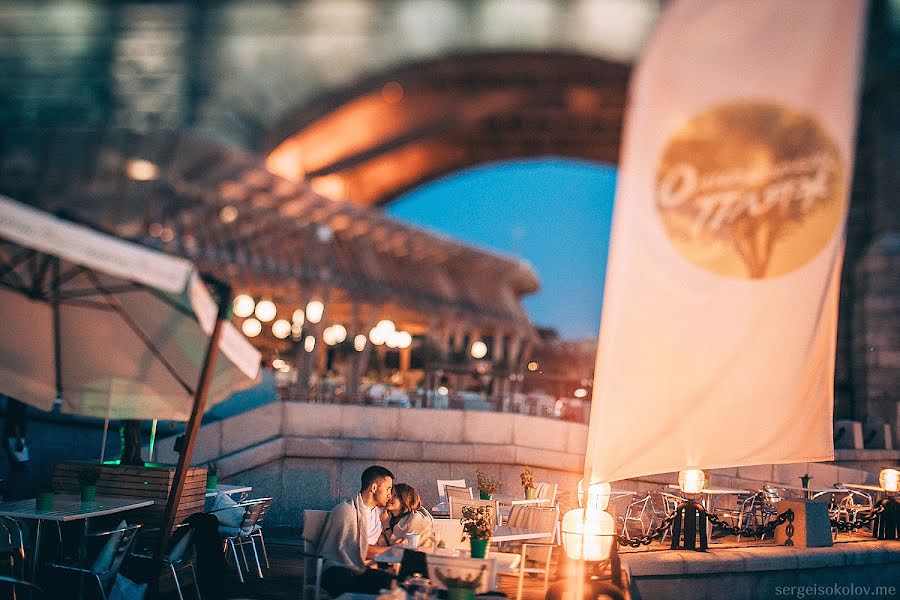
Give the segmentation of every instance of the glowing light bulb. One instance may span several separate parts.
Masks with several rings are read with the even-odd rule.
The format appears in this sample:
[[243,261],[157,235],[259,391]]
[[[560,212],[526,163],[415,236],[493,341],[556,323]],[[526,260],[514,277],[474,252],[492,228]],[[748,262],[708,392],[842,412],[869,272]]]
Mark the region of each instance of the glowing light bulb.
[[277,311],[275,304],[269,300],[262,300],[257,303],[254,312],[256,318],[263,322],[267,322],[272,321],[276,315]]
[[233,311],[235,315],[242,318],[246,318],[253,314],[255,306],[255,302],[252,297],[246,294],[240,294],[233,299]]
[[687,469],[679,472],[679,487],[682,492],[689,494],[700,494],[704,488],[705,476],[704,471],[697,469]]
[[367,337],[363,334],[359,334],[354,337],[354,349],[359,352],[364,351],[367,341]]
[[311,323],[315,324],[320,322],[324,313],[324,303],[318,300],[313,300],[308,303],[306,307],[306,319]]
[[274,322],[272,326],[272,332],[275,337],[279,339],[284,339],[288,337],[291,333],[291,329],[292,325],[289,321],[283,319],[279,319]]
[[256,319],[251,317],[246,319],[242,324],[241,328],[244,334],[248,337],[255,337],[261,333],[262,329],[262,324]]

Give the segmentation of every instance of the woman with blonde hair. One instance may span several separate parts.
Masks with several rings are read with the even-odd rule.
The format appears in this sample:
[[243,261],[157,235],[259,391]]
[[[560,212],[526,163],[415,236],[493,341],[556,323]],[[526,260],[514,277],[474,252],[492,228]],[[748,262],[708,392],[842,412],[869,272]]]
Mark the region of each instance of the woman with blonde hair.
[[421,500],[419,494],[415,488],[402,482],[394,485],[391,499],[386,506],[385,515],[384,540],[390,545],[408,543],[407,534],[419,534],[418,548],[427,549],[434,545],[433,532],[433,518],[428,511],[421,506]]

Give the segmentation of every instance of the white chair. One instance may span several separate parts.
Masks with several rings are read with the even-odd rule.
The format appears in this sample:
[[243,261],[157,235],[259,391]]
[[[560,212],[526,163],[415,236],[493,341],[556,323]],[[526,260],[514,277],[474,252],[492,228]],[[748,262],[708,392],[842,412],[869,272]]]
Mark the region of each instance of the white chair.
[[445,549],[450,550],[459,550],[468,551],[470,547],[469,539],[463,539],[463,526],[459,519],[435,519],[434,526],[441,528],[441,540]]
[[446,486],[451,486],[459,488],[465,488],[467,487],[465,479],[447,480],[437,479],[437,485],[439,502],[447,502],[447,497],[445,489]]
[[449,499],[450,519],[462,519],[462,510],[464,506],[486,506],[491,507],[494,517],[494,524],[499,524],[500,515],[498,501],[494,500],[466,499],[456,499],[451,496]]
[[223,536],[225,552],[230,546],[241,584],[244,580],[240,562],[236,549],[240,548],[243,561],[244,568],[249,574],[249,567],[244,549],[245,545],[250,545],[253,552],[259,578],[264,578],[256,547],[255,538],[260,540],[267,568],[269,567],[261,526],[273,498],[260,498],[236,504],[234,508],[243,509],[243,515],[238,525],[234,527],[233,523],[224,523],[220,519],[219,533]]
[[[540,532],[546,532],[546,536],[526,541],[501,544],[504,551],[492,552],[492,556],[498,560],[498,574],[503,575],[513,575],[518,577],[517,600],[521,600],[525,574],[541,574],[545,577],[543,594],[546,595],[549,584],[550,565],[553,550],[558,544],[558,534],[559,512],[558,508],[544,508],[526,505],[514,505],[507,521],[508,526]],[[518,552],[507,552],[514,549]]]
[[[306,598],[307,591],[312,589],[313,595],[313,600],[319,600],[321,593],[321,579],[324,559],[317,551],[322,530],[330,512],[322,510],[303,510],[303,530],[302,534],[303,544],[304,575],[303,588],[303,598]],[[310,575],[314,575],[313,582],[310,584]],[[314,563],[314,569],[309,568]]]
[[547,501],[542,503],[538,506],[545,507],[551,507],[555,505],[558,488],[558,484],[546,482],[538,482],[536,486],[536,498],[544,499]]
[[448,577],[470,579],[480,577],[480,583],[474,591],[478,594],[493,591],[496,587],[497,568],[495,559],[491,558],[482,559],[467,557],[448,556],[436,554],[428,554],[427,559],[428,576],[434,586],[441,589],[447,589],[446,581]]
[[446,502],[449,502],[450,498],[458,500],[472,499],[474,497],[473,492],[471,487],[463,487],[449,486],[449,485],[445,487]]
[[[201,593],[193,562],[192,541],[194,530],[187,524],[176,525],[172,536],[174,540],[170,545],[168,552],[162,558],[163,566],[169,569],[175,584],[179,600],[184,600],[181,581],[178,576],[178,571],[190,569],[196,599],[201,600]],[[153,548],[137,542],[134,544],[143,546],[131,552],[130,556],[146,560],[153,560]],[[160,528],[141,528],[141,534],[145,536],[158,536]],[[183,530],[181,534],[174,533]]]

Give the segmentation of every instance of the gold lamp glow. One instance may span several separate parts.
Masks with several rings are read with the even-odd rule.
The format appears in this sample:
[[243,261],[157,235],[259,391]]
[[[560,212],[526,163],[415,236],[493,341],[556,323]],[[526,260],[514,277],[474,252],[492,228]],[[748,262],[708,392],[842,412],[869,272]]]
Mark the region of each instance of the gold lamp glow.
[[889,468],[880,471],[879,478],[879,482],[882,489],[887,492],[894,493],[900,491],[900,470]]
[[609,483],[601,482],[591,484],[588,489],[587,500],[585,498],[583,480],[579,480],[577,487],[577,498],[580,506],[594,507],[604,511],[607,510],[611,494],[611,487]]
[[292,315],[292,322],[296,325],[302,327],[305,321],[305,315],[303,309],[296,309]]
[[237,317],[246,318],[253,314],[255,306],[255,302],[253,298],[246,294],[240,294],[233,299],[233,312]]
[[479,340],[473,343],[470,352],[473,358],[478,359],[484,358],[488,352],[487,346],[484,342]]
[[615,522],[612,516],[608,513],[595,507],[586,506],[585,508],[576,508],[569,511],[563,516],[561,530],[564,549],[568,557],[573,560],[598,561],[607,560],[614,542]]
[[682,492],[689,494],[700,494],[704,488],[705,476],[704,471],[697,469],[687,469],[679,472],[679,487]]
[[314,336],[308,334],[304,340],[304,348],[306,352],[312,352],[314,349],[316,344],[316,340]]

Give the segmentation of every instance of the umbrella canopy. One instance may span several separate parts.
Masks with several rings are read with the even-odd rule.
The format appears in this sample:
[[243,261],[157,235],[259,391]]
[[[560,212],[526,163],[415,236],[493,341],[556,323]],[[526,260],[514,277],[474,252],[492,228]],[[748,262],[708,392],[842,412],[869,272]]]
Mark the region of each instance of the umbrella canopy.
[[[0,392],[44,410],[50,410],[56,398],[61,398],[63,412],[108,419],[161,419],[187,421],[190,416],[203,362],[216,319],[217,306],[191,262],[146,248],[58,218],[0,195],[0,308],[5,332],[0,341]],[[257,380],[261,356],[232,324],[226,321],[218,345],[221,352],[208,392],[206,407],[210,407]]]

